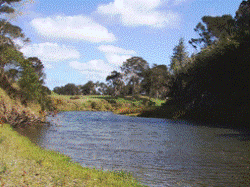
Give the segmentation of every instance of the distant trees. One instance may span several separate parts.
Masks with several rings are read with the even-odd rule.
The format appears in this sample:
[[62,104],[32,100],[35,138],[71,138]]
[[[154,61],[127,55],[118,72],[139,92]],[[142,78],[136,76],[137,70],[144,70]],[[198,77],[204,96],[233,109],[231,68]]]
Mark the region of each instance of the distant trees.
[[53,90],[55,93],[65,95],[78,95],[80,93],[79,88],[74,84],[71,83],[67,84],[65,86],[59,87],[55,87]]
[[169,91],[168,87],[169,87],[170,74],[166,65],[156,65],[156,64],[151,68],[144,72],[144,78],[142,81],[142,90],[145,91],[148,96],[158,98],[165,98],[168,91]]
[[106,81],[110,82],[109,83],[109,85],[112,89],[112,93],[111,94],[115,96],[116,96],[120,95],[123,88],[125,84],[124,83],[122,79],[123,78],[121,73],[120,73],[116,71],[112,71],[111,74],[112,75],[107,76]]
[[96,84],[92,81],[88,81],[85,85],[81,86],[80,87],[80,93],[82,93],[84,95],[95,95],[96,93]]
[[143,58],[139,57],[133,57],[129,59],[128,59],[122,64],[121,69],[124,75],[124,77],[127,83],[130,87],[130,91],[129,92],[133,95],[138,94],[140,91],[140,84],[144,77],[144,73],[149,69],[149,64]]
[[64,86],[58,87],[56,87],[52,90],[56,93],[62,95],[81,95],[79,94],[86,95],[93,95],[97,94],[96,87],[97,85],[92,81],[88,81],[86,84],[82,85],[78,85],[78,86],[72,83],[67,84]]

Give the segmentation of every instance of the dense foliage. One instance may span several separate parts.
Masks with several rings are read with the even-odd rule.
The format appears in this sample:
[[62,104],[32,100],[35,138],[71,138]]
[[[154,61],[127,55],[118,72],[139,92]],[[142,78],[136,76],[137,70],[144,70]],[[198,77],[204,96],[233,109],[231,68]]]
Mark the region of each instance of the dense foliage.
[[[214,17],[206,16],[201,19],[205,22],[207,27],[203,27],[200,23],[198,26],[202,31],[201,38],[191,41],[192,44],[197,43],[204,43],[200,51],[193,58],[184,69],[173,76],[172,82],[172,86],[169,93],[171,100],[167,101],[163,109],[166,109],[173,104],[177,105],[177,111],[182,111],[182,116],[189,119],[211,122],[212,121],[227,125],[232,125],[243,128],[249,128],[249,122],[247,119],[249,115],[250,98],[248,92],[250,83],[249,80],[250,71],[249,67],[250,57],[249,53],[250,49],[250,33],[249,31],[250,5],[249,1],[243,1],[240,6],[234,19],[228,15],[224,15],[221,17]],[[197,26],[195,30],[197,31]]]

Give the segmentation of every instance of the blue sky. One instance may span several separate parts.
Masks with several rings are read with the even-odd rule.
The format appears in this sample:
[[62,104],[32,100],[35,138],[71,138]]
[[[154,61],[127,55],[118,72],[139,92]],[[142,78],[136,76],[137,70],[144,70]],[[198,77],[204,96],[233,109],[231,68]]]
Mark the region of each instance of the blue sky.
[[52,89],[56,86],[62,86],[68,83],[73,83],[77,85],[84,85],[88,80],[105,82],[106,77],[112,70],[119,70],[119,66],[128,58],[135,56],[139,56],[146,60],[150,65],[155,64],[162,64],[169,65],[171,56],[173,52],[173,48],[177,45],[180,38],[184,38],[187,50],[190,54],[194,51],[187,41],[193,38],[198,38],[197,33],[193,30],[204,15],[219,16],[230,13],[233,17],[242,0],[132,0],[66,0],[34,0],[33,4],[27,4],[19,8],[23,15],[16,18],[13,23],[21,27],[31,42],[22,46],[21,50],[26,57],[36,56],[40,58],[45,66],[46,80],[46,86]]

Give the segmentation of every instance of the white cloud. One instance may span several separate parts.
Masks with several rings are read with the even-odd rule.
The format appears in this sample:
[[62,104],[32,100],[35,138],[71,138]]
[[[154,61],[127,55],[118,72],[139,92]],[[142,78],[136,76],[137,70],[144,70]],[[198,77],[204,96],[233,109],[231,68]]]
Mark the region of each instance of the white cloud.
[[136,52],[132,50],[128,50],[118,47],[110,45],[102,45],[97,48],[102,52],[107,53],[111,53],[126,54],[136,54]]
[[110,68],[108,64],[106,64],[103,60],[99,59],[100,60],[92,60],[88,62],[84,63],[81,63],[77,61],[73,61],[69,63],[70,66],[75,69],[83,72],[88,71],[86,72],[90,72],[103,73],[108,72],[110,71],[109,67]]
[[82,74],[86,75],[86,78],[93,81],[104,81],[106,77],[110,74],[111,71],[116,70],[117,70],[117,67],[104,62],[104,61],[100,59],[98,60],[92,60],[88,62],[84,63],[79,62],[77,61],[73,61],[69,63],[70,67],[81,72]]
[[136,52],[132,50],[128,50],[118,47],[110,45],[102,45],[98,47],[99,51],[104,52],[107,60],[111,65],[120,66],[121,66],[123,62],[132,57],[131,55],[135,55],[136,53]]
[[34,19],[31,21],[31,25],[36,29],[38,33],[46,37],[55,38],[71,39],[78,40],[83,40],[96,43],[101,42],[112,42],[116,40],[115,36],[111,33],[106,28],[99,24],[93,21],[90,17],[79,15],[77,16],[61,16],[42,18],[38,18]]
[[178,5],[188,0],[175,0],[174,3],[174,5]]
[[121,66],[123,63],[124,62],[128,59],[132,57],[133,56],[128,55],[124,55],[110,54],[106,54],[106,58],[108,61],[108,62],[117,66]]
[[132,0],[134,1],[128,0],[114,0],[114,2],[112,2],[106,5],[102,5],[98,7],[97,11],[98,13],[112,16],[119,16],[120,20],[124,26],[149,26],[158,28],[165,27],[178,27],[180,20],[180,15],[171,11],[165,12],[158,10],[162,4],[161,0]]
[[23,52],[25,56],[30,57],[37,57],[41,60],[47,62],[55,62],[63,60],[76,59],[80,58],[80,53],[76,50],[67,46],[63,45],[58,45],[57,43],[53,43],[45,42],[47,43],[43,43],[28,45],[21,48],[21,52]]

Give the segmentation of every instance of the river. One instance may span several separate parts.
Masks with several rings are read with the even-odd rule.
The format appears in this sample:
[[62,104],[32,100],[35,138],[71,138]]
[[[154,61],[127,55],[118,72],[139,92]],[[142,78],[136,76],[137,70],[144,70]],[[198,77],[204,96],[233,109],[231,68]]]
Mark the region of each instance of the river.
[[122,170],[130,172],[142,183],[149,186],[218,186],[248,186],[250,183],[250,138],[249,134],[245,134],[234,130],[222,128],[215,128],[189,123],[185,121],[176,121],[164,119],[140,118],[118,115],[108,112],[95,112],[85,111],[83,112],[63,112],[54,117],[47,117],[52,126],[39,129],[37,132],[25,133],[33,141],[42,147],[49,149],[58,151],[72,157],[72,160],[78,162],[83,166],[96,168],[106,170]]

